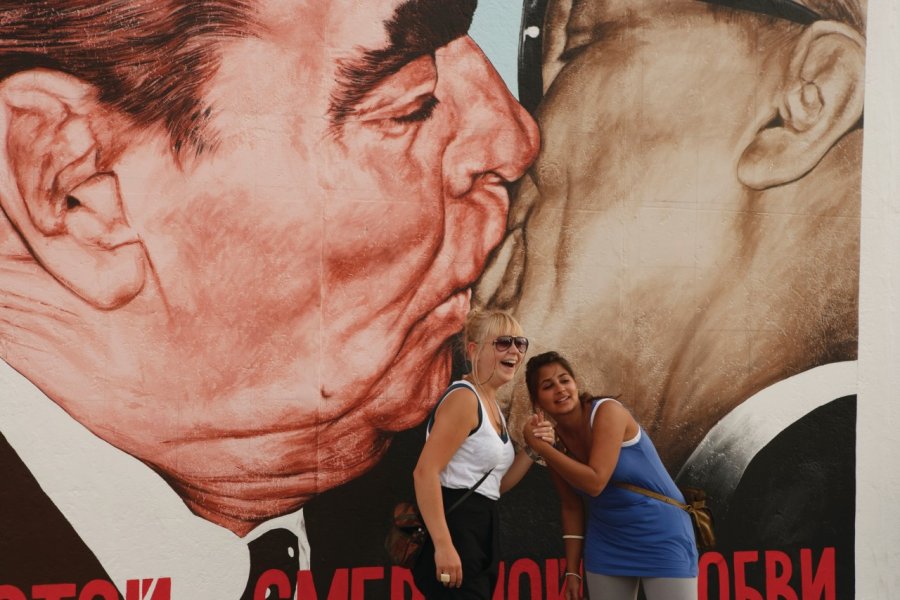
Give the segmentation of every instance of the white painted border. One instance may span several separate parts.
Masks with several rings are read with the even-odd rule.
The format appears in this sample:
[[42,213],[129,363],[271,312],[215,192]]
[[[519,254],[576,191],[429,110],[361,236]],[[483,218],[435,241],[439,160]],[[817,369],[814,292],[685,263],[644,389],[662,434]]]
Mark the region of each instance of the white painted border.
[[856,600],[883,600],[896,596],[900,587],[900,406],[900,242],[900,4],[895,0],[872,0],[869,4],[867,40],[867,74],[864,142],[861,256],[859,389],[857,439],[856,595]]

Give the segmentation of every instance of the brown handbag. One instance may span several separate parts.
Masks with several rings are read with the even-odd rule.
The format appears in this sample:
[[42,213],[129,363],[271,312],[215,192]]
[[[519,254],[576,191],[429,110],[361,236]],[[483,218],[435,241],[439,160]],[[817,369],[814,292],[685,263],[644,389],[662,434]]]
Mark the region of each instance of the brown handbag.
[[716,544],[713,515],[710,509],[706,504],[706,495],[703,490],[695,488],[679,488],[686,500],[684,504],[672,498],[638,486],[623,482],[610,482],[615,486],[659,500],[680,508],[688,513],[693,525],[697,547],[701,552],[714,548]]
[[390,559],[391,564],[403,567],[410,568],[414,565],[424,545],[428,535],[420,513],[415,503],[409,502],[400,502],[394,507],[391,525],[385,541],[385,548]]
[[[386,537],[384,546],[390,560],[391,564],[407,568],[413,568],[428,538],[428,533],[423,520],[416,504],[412,502],[399,502],[394,508],[390,528]],[[444,514],[450,514],[478,488],[493,470],[491,469],[446,510]]]

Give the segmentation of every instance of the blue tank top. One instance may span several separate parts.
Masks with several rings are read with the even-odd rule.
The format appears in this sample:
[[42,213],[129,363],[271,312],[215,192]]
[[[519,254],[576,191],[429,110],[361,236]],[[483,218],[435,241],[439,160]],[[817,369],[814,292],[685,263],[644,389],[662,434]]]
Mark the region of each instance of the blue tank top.
[[[598,496],[588,498],[589,510],[584,553],[585,569],[594,573],[617,576],[658,577],[696,577],[698,572],[698,554],[689,515],[682,509],[643,495],[614,486],[611,482]],[[610,482],[621,481],[649,489],[683,502],[683,497],[662,463],[648,435],[641,427],[634,439],[623,442],[618,460]],[[591,427],[598,408],[603,402],[613,400],[608,398],[594,401],[591,414]]]

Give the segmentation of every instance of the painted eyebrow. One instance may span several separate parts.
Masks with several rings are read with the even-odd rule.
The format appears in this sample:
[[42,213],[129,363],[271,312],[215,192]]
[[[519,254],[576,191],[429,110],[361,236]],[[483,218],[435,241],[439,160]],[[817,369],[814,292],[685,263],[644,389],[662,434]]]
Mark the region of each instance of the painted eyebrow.
[[332,131],[336,130],[353,115],[362,99],[387,77],[395,73],[411,61],[425,55],[433,55],[437,49],[468,33],[478,0],[408,0],[396,7],[391,18],[385,22],[389,40],[387,46],[381,49],[368,49],[360,48],[354,51],[354,56],[338,61],[335,86],[331,95],[329,114]]

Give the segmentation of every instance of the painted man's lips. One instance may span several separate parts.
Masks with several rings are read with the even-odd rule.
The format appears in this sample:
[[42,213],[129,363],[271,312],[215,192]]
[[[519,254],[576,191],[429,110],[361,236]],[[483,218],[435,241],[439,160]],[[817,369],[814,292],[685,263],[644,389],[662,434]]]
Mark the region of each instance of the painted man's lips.
[[417,425],[427,414],[441,389],[448,384],[451,373],[451,358],[447,342],[462,329],[470,304],[471,291],[467,289],[455,293],[424,316],[410,331],[389,369],[391,374],[380,381],[379,388],[371,395],[375,400],[367,406],[367,418],[371,424],[385,431],[400,431]]
[[411,353],[429,354],[439,347],[449,338],[461,331],[470,307],[471,289],[467,288],[453,294],[426,314],[420,321],[415,324],[397,354],[397,362],[401,362]]

